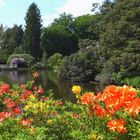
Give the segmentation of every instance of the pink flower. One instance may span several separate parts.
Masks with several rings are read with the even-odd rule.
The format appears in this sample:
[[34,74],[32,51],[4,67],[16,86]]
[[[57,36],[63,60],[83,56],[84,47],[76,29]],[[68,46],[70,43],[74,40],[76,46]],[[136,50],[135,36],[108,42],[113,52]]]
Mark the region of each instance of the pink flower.
[[39,94],[45,93],[44,92],[43,88],[39,88],[38,91]]
[[39,77],[39,73],[37,72],[36,71],[33,75],[35,79],[36,78]]

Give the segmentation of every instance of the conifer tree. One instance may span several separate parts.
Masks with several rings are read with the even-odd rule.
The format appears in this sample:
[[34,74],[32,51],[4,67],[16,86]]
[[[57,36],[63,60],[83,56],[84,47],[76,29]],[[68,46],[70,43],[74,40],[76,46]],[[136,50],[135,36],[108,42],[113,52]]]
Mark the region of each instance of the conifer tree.
[[24,52],[27,53],[31,54],[36,60],[37,61],[39,60],[40,56],[40,43],[41,27],[41,19],[40,10],[35,3],[33,3],[30,5],[25,18],[26,23],[25,27],[25,31],[24,35],[23,44]]

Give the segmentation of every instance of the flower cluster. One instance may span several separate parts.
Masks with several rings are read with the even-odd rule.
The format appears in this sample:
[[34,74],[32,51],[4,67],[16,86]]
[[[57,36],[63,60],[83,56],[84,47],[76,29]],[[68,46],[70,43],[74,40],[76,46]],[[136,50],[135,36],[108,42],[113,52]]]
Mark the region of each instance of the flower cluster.
[[90,105],[93,103],[94,97],[94,93],[90,92],[85,93],[81,98],[81,101],[83,104]]
[[[125,86],[120,86],[110,85],[112,86],[107,86],[102,93],[97,93],[97,95],[95,95],[91,92],[86,92],[85,94],[81,95],[80,94],[81,104],[84,104],[89,107],[89,115],[92,116],[93,116],[93,114],[99,117],[99,118],[103,118],[107,117],[111,120],[107,123],[107,125],[111,131],[117,132],[126,133],[127,131],[125,127],[126,121],[123,119],[122,118],[118,119],[117,114],[121,111],[123,111],[125,114],[131,116],[129,117],[137,116],[140,112],[140,99],[137,94],[138,94],[138,91],[135,89],[133,87],[124,85]],[[76,86],[79,87],[76,89],[80,89],[80,87]],[[73,87],[72,90],[73,88],[75,89],[77,87]],[[116,118],[117,119],[112,119],[112,118]]]
[[[26,123],[28,125],[30,121],[30,119],[26,119],[26,116],[24,111],[23,109],[25,105],[26,109],[28,105],[26,104],[30,101],[35,101],[40,98],[41,94],[42,96],[44,92],[43,87],[34,85],[34,80],[32,80],[32,81],[26,84],[22,84],[18,86],[18,85],[12,87],[11,88],[9,84],[4,83],[0,85],[0,96],[3,108],[2,106],[2,110],[4,111],[0,112],[0,123],[2,123],[10,118],[16,119],[17,118],[19,119],[19,123],[24,125],[25,127]],[[34,74],[35,79],[36,78],[40,75],[36,72]],[[22,118],[21,120],[19,116],[23,117]],[[37,108],[37,105],[33,105],[36,106]],[[35,109],[37,109],[36,107]]]
[[126,133],[127,131],[125,127],[123,126],[127,123],[122,119],[116,119],[114,120],[110,120],[107,124],[107,125],[111,131],[112,131],[116,132],[117,130],[117,132]]

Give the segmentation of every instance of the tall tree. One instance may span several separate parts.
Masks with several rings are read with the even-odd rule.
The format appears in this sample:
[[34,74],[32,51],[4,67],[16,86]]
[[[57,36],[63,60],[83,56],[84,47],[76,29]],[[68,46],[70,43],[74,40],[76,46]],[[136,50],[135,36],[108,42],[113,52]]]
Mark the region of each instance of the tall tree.
[[100,34],[100,46],[99,51],[102,64],[101,66],[103,66],[101,79],[102,79],[108,75],[109,81],[113,76],[113,79],[120,77],[124,77],[139,76],[140,74],[140,0],[133,0],[135,1],[129,0],[115,0],[112,2],[106,0],[101,9],[102,25],[101,23],[102,28],[102,32]]
[[55,53],[59,53],[65,56],[69,55],[77,51],[78,49],[78,45],[77,47],[78,41],[78,40],[77,36],[73,30],[72,23],[73,25],[73,19],[72,15],[63,13],[64,14],[61,14],[59,18],[55,19],[51,26],[45,29],[44,30],[42,36],[42,43],[41,41],[42,49],[43,47],[46,51],[48,57],[49,57]]
[[33,3],[30,5],[25,18],[26,23],[25,28],[25,32],[23,42],[23,46],[25,53],[29,53],[30,54],[38,61],[40,57],[40,44],[41,28],[41,19],[40,10],[35,3]]
[[21,24],[20,26],[16,25],[13,26],[15,27],[9,28],[3,33],[2,40],[2,49],[5,49],[9,55],[13,53],[15,48],[19,47],[21,45],[22,41],[23,34],[23,30]]
[[13,53],[14,53],[15,48],[17,48],[17,50],[22,43],[23,33],[23,31],[22,26],[14,25],[14,27],[5,29],[1,26],[0,29],[0,60],[1,62],[6,63],[7,59],[9,56],[10,55]]

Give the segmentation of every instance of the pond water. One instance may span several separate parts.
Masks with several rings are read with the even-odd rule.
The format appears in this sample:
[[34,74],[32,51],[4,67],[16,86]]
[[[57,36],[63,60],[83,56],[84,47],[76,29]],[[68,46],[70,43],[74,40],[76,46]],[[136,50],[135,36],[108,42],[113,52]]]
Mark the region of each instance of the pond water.
[[[39,79],[37,81],[38,84],[42,85],[45,90],[46,91],[52,89],[54,94],[54,98],[57,99],[62,99],[63,101],[66,100],[71,101],[75,101],[75,97],[71,92],[71,88],[74,83],[73,83],[66,81],[60,80],[53,72],[45,70],[41,70],[39,71],[38,71],[40,75]],[[10,84],[14,84],[14,83],[18,84],[22,84],[27,82],[27,81],[32,79],[32,73],[33,72],[25,70],[27,71],[21,70],[23,71],[16,70],[12,71],[0,71],[0,81],[3,81]],[[102,90],[103,86],[96,84],[92,82],[88,83],[77,83],[80,85],[85,89],[88,91],[94,91],[96,92]]]

